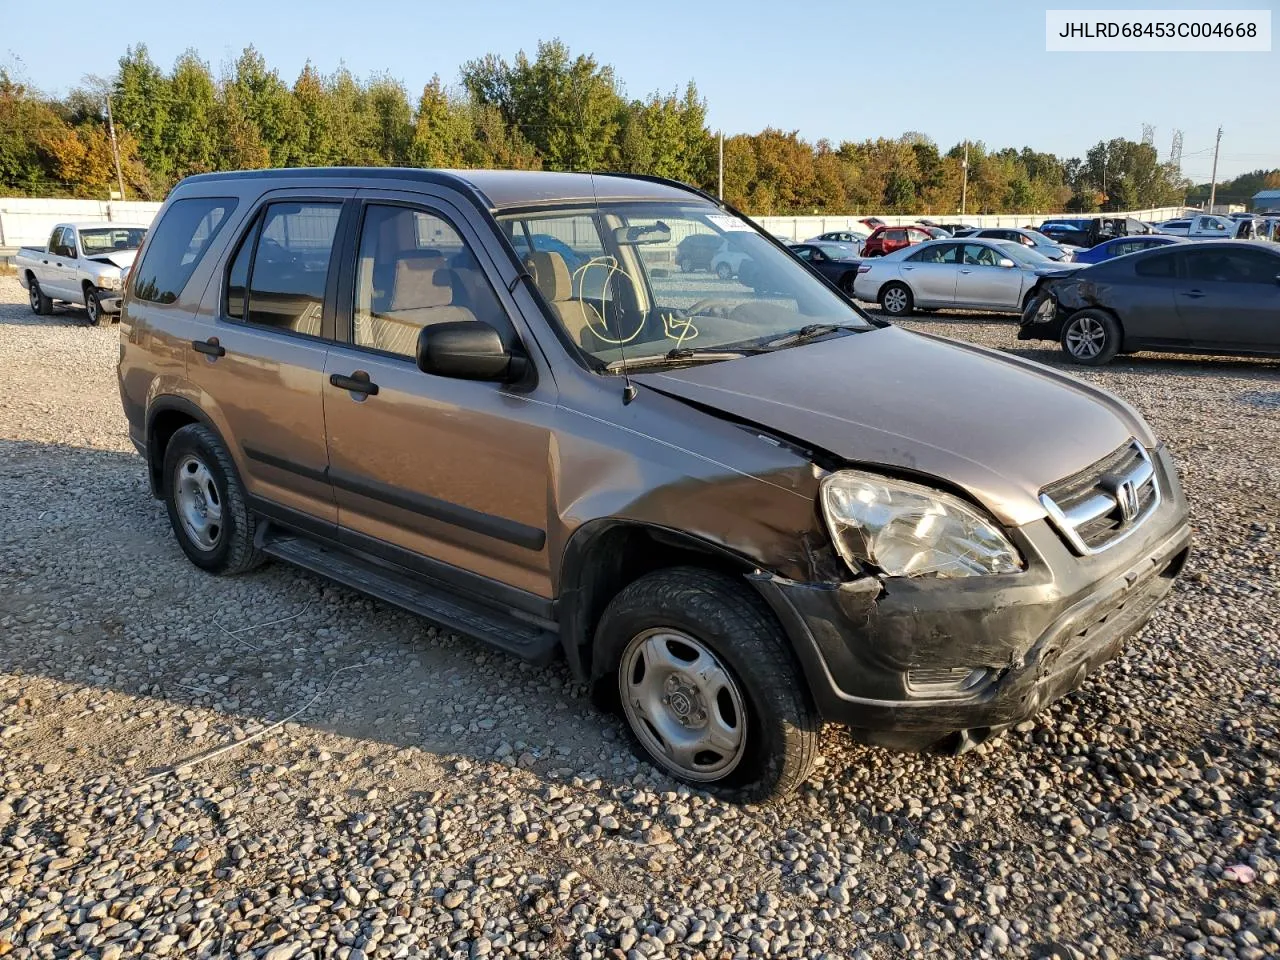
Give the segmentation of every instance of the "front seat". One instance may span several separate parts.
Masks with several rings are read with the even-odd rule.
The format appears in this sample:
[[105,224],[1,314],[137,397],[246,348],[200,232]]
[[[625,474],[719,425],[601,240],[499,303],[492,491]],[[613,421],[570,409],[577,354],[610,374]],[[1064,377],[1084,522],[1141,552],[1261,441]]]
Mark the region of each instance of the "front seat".
[[566,262],[560,253],[551,251],[535,251],[527,256],[525,262],[539,290],[555,311],[562,325],[573,341],[588,349],[595,349],[598,338],[595,334],[606,329],[603,320],[595,310],[581,299],[573,296],[572,277]]

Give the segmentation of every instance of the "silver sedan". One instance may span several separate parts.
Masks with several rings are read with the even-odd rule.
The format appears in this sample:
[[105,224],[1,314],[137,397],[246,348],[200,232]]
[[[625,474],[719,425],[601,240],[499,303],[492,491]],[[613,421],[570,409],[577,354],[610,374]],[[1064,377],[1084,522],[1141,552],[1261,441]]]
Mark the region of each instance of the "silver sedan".
[[1080,264],[1054,262],[1014,241],[977,239],[942,239],[919,244],[860,264],[853,288],[856,299],[879,303],[885,312],[893,317],[907,316],[915,309],[961,309],[1021,313],[1033,296],[1042,277],[1061,274],[1081,268]]

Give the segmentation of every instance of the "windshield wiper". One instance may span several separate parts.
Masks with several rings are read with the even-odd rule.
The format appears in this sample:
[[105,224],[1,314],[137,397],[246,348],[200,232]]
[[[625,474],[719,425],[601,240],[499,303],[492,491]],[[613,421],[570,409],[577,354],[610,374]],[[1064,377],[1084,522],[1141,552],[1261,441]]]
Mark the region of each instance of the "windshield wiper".
[[775,349],[801,343],[842,330],[861,332],[867,328],[849,324],[817,323],[807,325],[798,330],[763,344],[764,349]]
[[645,366],[656,366],[682,362],[710,362],[737,359],[747,356],[749,351],[744,349],[706,348],[686,348],[673,349],[663,354],[654,354],[615,360],[606,365],[605,370],[609,372],[616,372],[624,369],[631,370]]

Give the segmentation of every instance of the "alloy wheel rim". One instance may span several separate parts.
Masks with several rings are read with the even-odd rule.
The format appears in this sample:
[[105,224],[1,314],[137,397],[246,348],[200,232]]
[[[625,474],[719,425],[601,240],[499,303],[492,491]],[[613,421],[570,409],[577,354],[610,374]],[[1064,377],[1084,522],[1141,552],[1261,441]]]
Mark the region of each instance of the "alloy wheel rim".
[[210,551],[216,548],[222,536],[222,500],[211,472],[199,457],[187,454],[176,466],[174,479],[175,503],[179,519],[188,537],[202,550]]
[[724,778],[740,764],[745,753],[747,717],[742,693],[730,672],[708,647],[685,632],[666,627],[646,630],[633,637],[624,650],[619,675],[620,696],[628,723],[648,752],[667,769],[689,780],[707,782]]
[[90,320],[96,323],[98,319],[98,304],[96,298],[90,294],[86,301],[86,309]]
[[906,295],[904,291],[895,288],[887,292],[885,296],[885,308],[891,313],[898,313],[905,309],[906,301]]
[[38,309],[40,304],[40,297],[38,285],[33,280],[29,287],[29,299],[32,309]]
[[1089,317],[1082,317],[1073,322],[1069,328],[1066,337],[1068,349],[1073,356],[1084,359],[1090,359],[1100,355],[1105,339],[1105,331],[1099,322]]

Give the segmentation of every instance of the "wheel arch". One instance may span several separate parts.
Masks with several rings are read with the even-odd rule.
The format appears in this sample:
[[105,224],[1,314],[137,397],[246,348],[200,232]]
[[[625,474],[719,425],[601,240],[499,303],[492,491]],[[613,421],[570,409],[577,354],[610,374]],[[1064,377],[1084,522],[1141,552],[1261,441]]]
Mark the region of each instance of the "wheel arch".
[[876,302],[880,302],[886,290],[892,286],[896,285],[905,288],[914,302],[915,298],[914,291],[906,281],[899,277],[893,277],[884,281],[877,290],[876,297]]
[[628,584],[655,570],[678,566],[699,566],[743,577],[759,569],[758,564],[734,551],[691,534],[645,522],[605,517],[579,527],[567,542],[561,563],[560,588],[557,604],[563,648],[572,673],[582,681],[595,677],[595,630],[609,602]]
[[153,497],[160,498],[162,491],[162,471],[165,451],[172,436],[184,426],[194,423],[202,424],[214,432],[225,445],[225,439],[211,419],[193,402],[183,397],[163,395],[154,399],[148,407],[145,425],[145,444],[147,455],[149,480]]

